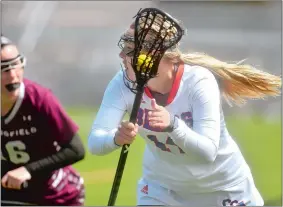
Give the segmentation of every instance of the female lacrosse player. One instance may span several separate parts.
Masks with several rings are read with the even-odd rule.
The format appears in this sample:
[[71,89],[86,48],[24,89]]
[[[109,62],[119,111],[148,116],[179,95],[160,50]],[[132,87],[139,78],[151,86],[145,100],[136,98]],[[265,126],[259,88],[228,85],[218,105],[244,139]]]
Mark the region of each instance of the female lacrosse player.
[[10,40],[1,35],[1,146],[1,186],[1,205],[75,205],[84,205],[84,189],[83,180],[80,176],[70,165],[83,159],[85,152],[80,138],[77,133],[79,128],[76,125],[68,116],[60,104],[51,91],[29,80],[23,78],[25,63],[25,58],[19,53],[17,48]]
[[138,132],[146,142],[143,164],[143,174],[138,184],[137,193],[137,205],[169,205],[200,206],[223,206],[242,205],[261,206],[265,204],[255,185],[251,171],[237,145],[230,135],[226,127],[221,105],[221,96],[230,102],[240,104],[249,98],[254,99],[279,95],[281,81],[279,77],[260,71],[248,65],[238,64],[231,64],[217,60],[207,55],[198,53],[188,54],[181,53],[177,45],[175,49],[166,52],[159,65],[157,77],[150,79],[146,88],[139,111],[136,124],[121,120],[126,112],[131,113],[135,96],[132,92],[135,86],[136,77],[131,64],[133,56],[134,42],[134,30],[131,26],[122,36],[120,41],[121,51],[120,56],[126,69],[117,73],[108,85],[88,139],[89,150],[96,155],[104,155],[118,149],[123,145],[132,143]]

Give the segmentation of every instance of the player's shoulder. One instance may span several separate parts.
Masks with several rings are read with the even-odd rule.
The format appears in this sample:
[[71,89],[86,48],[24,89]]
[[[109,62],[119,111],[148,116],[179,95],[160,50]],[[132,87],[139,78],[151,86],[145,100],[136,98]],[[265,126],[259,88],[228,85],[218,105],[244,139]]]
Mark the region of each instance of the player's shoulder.
[[197,65],[192,65],[184,64],[184,68],[183,81],[191,84],[195,84],[201,80],[203,79],[207,79],[211,80],[216,81],[216,78],[214,74],[208,69],[204,67]]
[[123,71],[121,70],[119,71],[113,76],[108,85],[108,88],[112,88],[116,90],[121,90],[125,92],[126,90],[127,92],[127,89],[125,85],[125,84],[124,80],[125,82],[123,75]]
[[24,79],[23,81],[25,88],[25,98],[31,101],[32,104],[37,105],[43,101],[47,95],[51,93],[51,91],[49,88],[45,87],[34,81],[28,79]]
[[32,95],[36,95],[38,97],[44,97],[46,94],[51,92],[51,90],[49,88],[45,87],[38,83],[34,81],[28,79],[24,79],[25,90],[28,94]]
[[184,76],[182,76],[186,79],[203,79],[205,78],[212,79],[210,78],[215,79],[215,77],[213,73],[208,69],[204,67],[197,65],[191,65],[185,64],[184,67]]
[[122,70],[117,71],[119,72],[115,72],[117,73],[113,76],[112,81],[113,81],[120,84],[121,82],[122,84],[123,78],[123,74]]

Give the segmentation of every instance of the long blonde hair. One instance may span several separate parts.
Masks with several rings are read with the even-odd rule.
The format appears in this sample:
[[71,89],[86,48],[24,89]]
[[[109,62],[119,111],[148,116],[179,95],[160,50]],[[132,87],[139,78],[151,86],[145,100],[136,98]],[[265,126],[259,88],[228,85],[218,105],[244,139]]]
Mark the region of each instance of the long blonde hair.
[[169,51],[165,53],[164,57],[169,59],[173,61],[177,61],[182,62],[186,64],[193,65],[198,65],[208,69],[214,74],[219,83],[222,94],[230,106],[234,103],[239,106],[245,104],[247,99],[263,99],[268,96],[279,96],[281,89],[281,77],[267,73],[247,64],[237,63],[229,63],[221,61],[203,53],[188,53],[186,54],[177,49],[178,50]]
[[[182,62],[189,65],[198,65],[208,69],[213,73],[218,81],[222,95],[225,98],[229,105],[232,105],[232,102],[238,105],[243,105],[246,101],[246,99],[263,99],[268,96],[279,96],[281,88],[281,77],[267,73],[247,64],[237,63],[229,63],[221,61],[203,53],[183,53],[178,49],[178,45],[172,49],[170,49],[165,53],[164,57],[169,59],[174,62]],[[159,16],[153,20],[155,21],[149,29],[148,38],[157,38],[153,35],[160,30],[160,25],[166,26],[166,19]],[[143,29],[146,27],[143,18],[139,23]],[[169,31],[173,33],[177,31],[174,27]],[[175,20],[180,23],[176,18]],[[134,24],[132,24],[132,30]]]

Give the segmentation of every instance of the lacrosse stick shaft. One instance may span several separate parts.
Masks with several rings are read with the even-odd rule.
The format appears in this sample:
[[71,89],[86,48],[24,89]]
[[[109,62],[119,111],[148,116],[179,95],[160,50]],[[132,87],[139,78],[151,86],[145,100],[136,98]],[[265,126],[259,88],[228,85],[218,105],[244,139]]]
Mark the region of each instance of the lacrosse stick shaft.
[[[121,151],[119,161],[117,167],[116,172],[112,186],[111,192],[108,203],[108,206],[114,206],[115,204],[118,193],[124,170],[127,158],[128,152],[130,145],[123,145]],[[130,117],[130,123],[131,121],[134,125],[136,122],[136,121],[142,98],[144,90],[144,87],[141,87],[137,92],[134,103],[132,111]]]

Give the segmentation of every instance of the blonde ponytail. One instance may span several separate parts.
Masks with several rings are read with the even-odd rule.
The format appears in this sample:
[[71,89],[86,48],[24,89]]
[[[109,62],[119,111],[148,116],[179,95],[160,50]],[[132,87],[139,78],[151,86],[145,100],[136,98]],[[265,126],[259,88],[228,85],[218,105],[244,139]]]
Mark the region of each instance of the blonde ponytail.
[[164,56],[174,61],[181,61],[186,64],[193,65],[198,65],[206,68],[210,70],[216,77],[220,82],[220,86],[223,96],[230,106],[232,102],[238,105],[241,105],[245,103],[247,99],[263,99],[268,96],[279,96],[281,88],[281,77],[270,74],[257,69],[250,65],[238,63],[229,63],[223,62],[205,54],[201,53],[192,53],[184,54],[177,50],[175,51],[166,53]]

